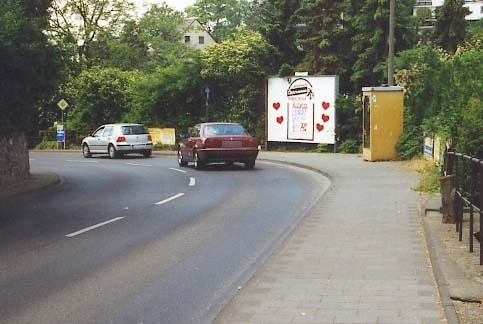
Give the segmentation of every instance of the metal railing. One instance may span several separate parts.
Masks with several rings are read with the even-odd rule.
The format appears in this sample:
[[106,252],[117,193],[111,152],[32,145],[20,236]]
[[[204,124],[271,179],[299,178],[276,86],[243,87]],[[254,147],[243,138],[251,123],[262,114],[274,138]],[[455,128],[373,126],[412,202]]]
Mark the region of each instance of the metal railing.
[[456,152],[452,149],[448,149],[445,153],[444,166],[444,171],[446,175],[455,175],[455,206],[456,230],[459,234],[459,241],[463,240],[463,217],[465,213],[469,213],[469,239],[469,252],[473,254],[474,248],[474,234],[475,215],[479,215],[480,265],[483,265],[483,201],[483,160],[478,159],[471,156]]

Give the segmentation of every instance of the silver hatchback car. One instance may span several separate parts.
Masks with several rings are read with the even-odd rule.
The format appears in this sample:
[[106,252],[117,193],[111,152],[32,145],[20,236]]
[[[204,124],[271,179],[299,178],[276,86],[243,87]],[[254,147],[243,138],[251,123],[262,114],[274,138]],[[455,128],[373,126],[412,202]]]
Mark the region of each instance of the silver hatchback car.
[[153,144],[151,136],[143,125],[139,124],[133,124],[123,123],[121,124],[107,124],[99,127],[89,136],[82,140],[82,152],[84,157],[88,158],[92,156],[92,154],[107,154],[113,159],[128,153],[138,153],[143,154],[144,157],[150,157],[152,152]]

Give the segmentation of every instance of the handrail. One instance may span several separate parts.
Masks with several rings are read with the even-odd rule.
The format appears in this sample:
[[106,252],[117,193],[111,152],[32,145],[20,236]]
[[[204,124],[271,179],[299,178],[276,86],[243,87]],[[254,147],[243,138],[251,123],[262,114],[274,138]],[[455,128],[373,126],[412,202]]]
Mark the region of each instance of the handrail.
[[474,219],[475,212],[480,215],[479,229],[480,241],[480,265],[483,265],[483,240],[481,240],[483,236],[483,160],[467,155],[463,153],[459,153],[452,149],[447,149],[445,153],[444,166],[444,174],[449,175],[455,175],[455,201],[456,231],[459,232],[459,241],[462,241],[463,229],[463,218],[464,208],[469,208],[469,253],[473,252],[473,241]]

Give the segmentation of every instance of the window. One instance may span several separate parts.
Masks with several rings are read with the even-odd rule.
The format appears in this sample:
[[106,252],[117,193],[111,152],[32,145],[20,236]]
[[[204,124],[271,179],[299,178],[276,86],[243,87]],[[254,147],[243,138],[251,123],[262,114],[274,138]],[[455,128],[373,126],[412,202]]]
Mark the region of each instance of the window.
[[104,137],[112,136],[113,131],[113,127],[112,126],[108,126],[107,128],[106,126],[103,134]]
[[204,36],[199,36],[199,44],[204,44],[205,42]]
[[188,35],[186,36],[185,37],[185,44],[189,44],[190,42],[190,36]]

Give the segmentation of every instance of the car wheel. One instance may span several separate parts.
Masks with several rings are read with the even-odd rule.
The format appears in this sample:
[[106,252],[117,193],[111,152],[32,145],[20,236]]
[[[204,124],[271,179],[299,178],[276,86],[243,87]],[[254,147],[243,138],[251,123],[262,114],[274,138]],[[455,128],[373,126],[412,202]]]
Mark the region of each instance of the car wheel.
[[89,158],[93,156],[92,155],[89,148],[87,144],[84,144],[82,148],[83,157],[85,158]]
[[148,158],[151,157],[152,153],[152,151],[150,150],[145,151],[143,152],[143,156],[144,158]]
[[194,165],[195,169],[199,170],[203,168],[204,166],[204,164],[200,159],[198,154],[195,150],[194,155]]
[[182,154],[180,150],[181,149],[178,149],[178,153],[177,154],[178,158],[178,162],[179,166],[183,167],[187,166],[187,162],[183,160]]
[[114,159],[118,157],[118,155],[117,151],[114,146],[115,145],[110,144],[108,148],[109,157],[112,159]]
[[245,164],[246,169],[253,169],[255,165],[255,160],[248,160],[250,161],[246,161]]

